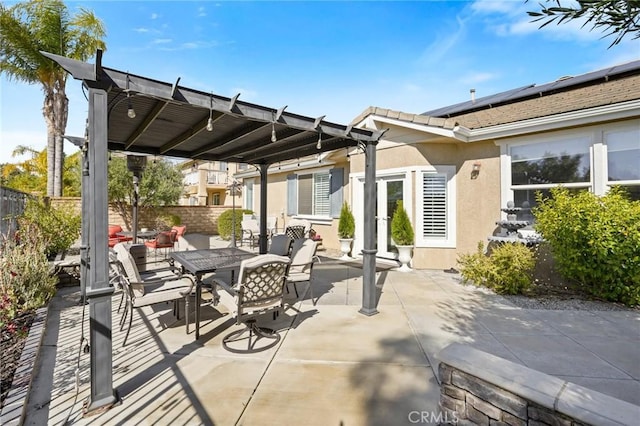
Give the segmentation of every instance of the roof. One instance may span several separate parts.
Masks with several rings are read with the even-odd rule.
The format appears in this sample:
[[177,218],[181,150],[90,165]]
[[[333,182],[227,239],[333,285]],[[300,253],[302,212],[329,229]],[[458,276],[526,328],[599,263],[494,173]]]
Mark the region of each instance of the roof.
[[553,82],[540,85],[532,84],[484,97],[440,108],[426,112],[420,115],[446,118],[468,113],[477,110],[496,107],[533,98],[545,96],[586,86],[608,81],[615,78],[619,78],[640,72],[640,60],[639,60],[571,77],[563,77]]
[[[288,112],[285,107],[277,109],[248,103],[239,99],[240,94],[229,98],[184,87],[179,85],[180,79],[172,83],[159,81],[102,66],[100,50],[94,65],[43,52],[58,63],[75,78],[81,80],[89,87],[104,89],[108,96],[108,149],[200,160],[238,162],[257,164],[268,164],[361,144],[377,141],[384,132],[356,128],[350,125],[341,125],[325,121],[322,117],[308,117]],[[128,115],[128,109],[133,109],[135,114]]]
[[375,116],[385,119],[425,126],[434,129],[452,130],[459,126],[469,129],[478,129],[545,117],[559,116],[564,113],[590,110],[611,105],[622,105],[631,101],[635,105],[640,98],[640,60],[573,77],[565,77],[554,82],[537,86],[532,84],[485,97],[444,107],[421,114],[413,114],[377,107],[369,107],[353,120],[353,124],[360,124],[367,116]]

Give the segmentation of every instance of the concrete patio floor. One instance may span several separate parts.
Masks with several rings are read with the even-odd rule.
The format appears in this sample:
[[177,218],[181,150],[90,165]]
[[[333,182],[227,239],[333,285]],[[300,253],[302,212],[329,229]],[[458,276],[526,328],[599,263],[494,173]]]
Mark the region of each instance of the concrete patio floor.
[[[79,354],[81,334],[88,338],[88,306],[84,316],[77,287],[63,288],[51,302],[36,377],[29,396],[25,425],[74,424],[354,425],[412,425],[410,412],[438,412],[437,353],[451,342],[459,342],[640,406],[640,311],[569,311],[522,309],[485,290],[459,284],[460,276],[439,271],[398,272],[381,267],[376,277],[380,293],[377,315],[367,317],[357,312],[361,304],[362,269],[335,259],[323,258],[314,268],[313,293],[319,299],[314,306],[308,293],[296,300],[292,287],[287,299],[292,306],[274,322],[270,315],[260,323],[280,331],[282,338],[277,346],[262,352],[246,355],[230,353],[221,346],[222,337],[237,327],[224,309],[203,305],[201,337],[195,342],[193,324],[187,336],[183,320],[176,321],[168,304],[136,310],[127,346],[122,348],[124,333],[119,331],[118,294],[113,297],[113,379],[122,403],[106,411],[83,417],[82,406],[89,394],[89,354]],[[79,373],[79,392],[76,396],[76,368]],[[307,291],[303,283],[298,290]]]

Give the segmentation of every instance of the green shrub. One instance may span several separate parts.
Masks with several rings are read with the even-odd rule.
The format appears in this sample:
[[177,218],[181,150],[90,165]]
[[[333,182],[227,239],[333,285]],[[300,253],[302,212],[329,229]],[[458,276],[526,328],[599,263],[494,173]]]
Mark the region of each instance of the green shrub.
[[4,326],[9,321],[21,313],[39,308],[48,302],[55,292],[58,277],[51,275],[49,263],[45,254],[46,246],[46,241],[38,225],[24,223],[20,230],[20,243],[13,239],[5,239],[1,242],[0,255],[0,290],[3,296],[0,302],[0,326]]
[[[218,219],[218,233],[223,239],[227,240],[231,239],[233,223],[233,210],[227,210],[221,214]],[[242,230],[241,223],[243,214],[253,214],[253,210],[249,210],[235,209],[235,234],[236,240],[240,240],[242,236]]]
[[[81,228],[81,216],[76,214],[71,211],[62,209],[57,209],[49,205],[37,200],[28,200],[23,214],[20,220],[20,224],[21,228],[34,225],[39,228],[41,236],[44,240],[45,244],[44,252],[47,257],[55,255],[58,253],[68,250],[79,237]],[[23,229],[19,229],[19,235],[21,239],[23,235]]]
[[567,279],[577,282],[584,290],[597,297],[607,300],[621,302],[631,306],[640,304],[640,202],[629,200],[623,190],[613,187],[606,196],[598,196],[586,191],[571,193],[565,188],[555,188],[551,190],[551,197],[546,199],[538,195],[538,205],[533,212],[536,218],[536,229],[550,245],[558,271]]
[[414,241],[414,233],[413,228],[407,213],[403,206],[403,202],[398,199],[396,209],[394,212],[391,223],[391,236],[396,245],[413,245]]
[[174,226],[178,226],[182,224],[180,215],[167,213],[157,216],[155,222],[155,229],[160,230],[170,230]]
[[355,233],[355,220],[353,215],[348,204],[344,202],[341,209],[338,226],[338,232],[339,238],[344,239],[349,239],[354,237]]
[[493,249],[491,255],[485,255],[483,243],[479,241],[477,251],[471,254],[461,254],[457,260],[461,268],[461,274],[465,282],[470,282],[476,285],[488,287],[500,294],[523,294],[530,288],[533,282],[533,276],[536,260],[535,252],[521,243],[503,243]]

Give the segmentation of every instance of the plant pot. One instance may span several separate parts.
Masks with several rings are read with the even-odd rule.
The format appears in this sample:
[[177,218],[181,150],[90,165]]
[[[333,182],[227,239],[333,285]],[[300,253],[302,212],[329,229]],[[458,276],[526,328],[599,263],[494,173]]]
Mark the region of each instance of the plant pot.
[[352,260],[352,257],[349,255],[351,251],[351,246],[353,239],[351,238],[347,238],[349,239],[339,239],[341,248],[342,255],[341,260]]
[[398,259],[402,265],[396,270],[406,272],[411,271],[411,269],[408,265],[412,257],[412,253],[413,245],[396,245],[398,252]]

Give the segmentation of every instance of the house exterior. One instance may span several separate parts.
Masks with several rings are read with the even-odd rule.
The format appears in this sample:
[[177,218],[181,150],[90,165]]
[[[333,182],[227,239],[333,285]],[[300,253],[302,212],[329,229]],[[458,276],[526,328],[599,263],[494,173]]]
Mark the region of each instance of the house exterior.
[[[183,176],[183,193],[178,204],[186,206],[201,206],[212,205],[217,206],[228,205],[232,205],[233,201],[230,192],[229,187],[233,181],[233,175],[239,171],[246,170],[249,166],[245,164],[228,163],[223,161],[207,161],[189,160],[178,164]],[[236,205],[241,206],[241,199],[238,193],[235,198]]]
[[[368,108],[352,121],[355,126],[370,129],[389,129],[377,145],[377,257],[394,259],[398,255],[390,238],[391,216],[397,200],[402,200],[413,224],[416,236],[412,265],[415,269],[455,267],[458,254],[474,251],[479,241],[485,241],[499,230],[495,222],[504,218],[501,208],[511,201],[521,207],[525,202],[534,207],[536,191],[544,192],[557,185],[604,194],[611,185],[624,185],[634,199],[640,199],[640,60],[630,63],[540,85],[531,85],[418,114],[412,114],[375,107]],[[358,254],[363,247],[364,154],[356,148],[270,166],[268,178],[268,214],[278,216],[280,228],[293,217],[307,218],[322,236],[325,247],[338,250],[337,227],[339,207],[343,200],[350,204],[356,218],[354,254]],[[259,178],[256,172],[249,170],[235,174],[245,182],[244,202],[257,205]]]

